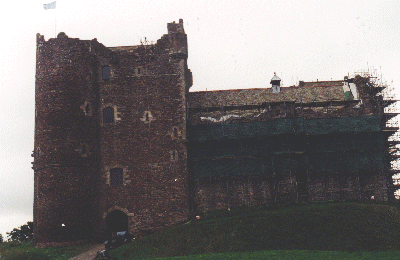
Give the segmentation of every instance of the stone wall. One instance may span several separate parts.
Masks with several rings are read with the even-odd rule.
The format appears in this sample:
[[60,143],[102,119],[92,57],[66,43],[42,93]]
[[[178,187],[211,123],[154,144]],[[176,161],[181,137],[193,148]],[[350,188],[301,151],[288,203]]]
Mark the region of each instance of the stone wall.
[[181,21],[168,24],[168,32],[156,44],[108,48],[94,40],[89,41],[70,38],[61,32],[56,39],[45,41],[43,36],[37,35],[36,110],[35,145],[33,168],[35,172],[35,195],[34,210],[35,240],[38,245],[85,239],[95,236],[104,240],[107,227],[107,216],[114,211],[120,211],[128,217],[128,229],[134,233],[144,230],[153,231],[186,219],[189,215],[186,140],[186,96],[192,83],[191,73],[187,66],[187,41]]
[[[178,24],[172,23],[168,25],[169,33],[165,35],[154,45],[146,45],[117,48],[110,48],[110,52],[100,57],[100,67],[109,66],[111,78],[104,80],[100,78],[100,110],[109,107],[114,108],[115,118],[114,123],[106,123],[102,120],[101,135],[101,202],[100,209],[104,218],[112,207],[118,207],[125,210],[129,218],[129,228],[132,233],[137,233],[141,230],[155,230],[182,220],[186,219],[188,215],[188,198],[186,154],[186,118],[185,97],[190,86],[186,83],[192,81],[187,78],[190,73],[186,65],[187,53],[187,43],[183,28],[183,21]],[[111,168],[121,168],[124,172],[124,180],[122,185],[113,185],[110,179],[110,172]]]
[[98,141],[99,133],[98,116],[96,112],[98,108],[98,91],[90,76],[97,63],[90,51],[91,42],[69,38],[61,32],[57,38],[45,41],[43,36],[37,34],[37,60],[36,83],[35,140],[33,168],[35,172],[34,220],[35,240],[38,244],[48,242],[58,242],[72,239],[76,240],[87,239],[93,231],[94,205],[99,177],[97,173],[98,169],[97,163],[99,159]]
[[358,200],[366,200],[388,201],[388,196],[386,178],[385,174],[376,174],[376,172],[369,172],[357,173],[343,172],[345,173],[297,174],[277,174],[269,176],[253,175],[249,176],[223,177],[205,178],[193,181],[193,188],[191,194],[194,203],[193,208],[194,212],[199,213],[214,210],[225,209],[243,206],[253,206],[276,203],[322,202],[335,201]]

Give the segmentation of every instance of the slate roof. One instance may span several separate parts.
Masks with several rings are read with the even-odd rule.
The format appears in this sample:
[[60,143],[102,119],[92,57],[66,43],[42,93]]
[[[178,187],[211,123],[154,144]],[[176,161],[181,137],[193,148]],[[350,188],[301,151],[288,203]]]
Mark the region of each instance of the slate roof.
[[272,93],[272,88],[242,89],[230,90],[212,91],[190,92],[188,98],[189,108],[191,108],[233,106],[252,105],[260,105],[265,102],[275,102],[288,101],[300,103],[318,102],[325,101],[343,101],[347,100],[344,94],[343,87],[341,86],[325,86],[303,87],[293,86],[295,87],[282,87],[280,93]]

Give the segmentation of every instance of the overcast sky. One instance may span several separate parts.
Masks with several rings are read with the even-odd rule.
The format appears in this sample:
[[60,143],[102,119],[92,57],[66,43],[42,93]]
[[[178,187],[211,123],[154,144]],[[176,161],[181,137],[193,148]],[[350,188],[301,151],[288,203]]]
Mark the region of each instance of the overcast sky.
[[0,234],[9,231],[32,220],[33,194],[33,172],[31,168],[34,126],[34,94],[36,33],[44,34],[46,41],[62,30],[70,37],[88,40],[95,38],[106,46],[138,45],[144,37],[154,42],[167,32],[166,23],[183,19],[188,38],[189,50],[188,64],[193,73],[193,91],[240,88],[267,87],[275,71],[282,80],[284,86],[296,84],[298,80],[310,81],[340,79],[357,71],[375,68],[394,87],[400,86],[400,1],[337,1],[333,0],[305,1],[251,1],[211,1],[207,0],[193,1],[164,1],[154,0],[140,1],[118,0],[111,1],[97,0],[58,0],[56,10],[44,10],[42,5],[53,1],[21,0],[3,2],[1,12],[2,36],[0,42],[1,67],[0,72],[0,164]]

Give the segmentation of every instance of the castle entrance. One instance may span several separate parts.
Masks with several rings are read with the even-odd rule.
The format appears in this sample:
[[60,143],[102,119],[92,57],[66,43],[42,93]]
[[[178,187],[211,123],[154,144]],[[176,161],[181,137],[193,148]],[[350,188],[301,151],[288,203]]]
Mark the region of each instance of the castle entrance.
[[107,233],[110,234],[113,232],[126,231],[128,231],[128,216],[123,212],[119,210],[114,210],[107,215],[106,219]]

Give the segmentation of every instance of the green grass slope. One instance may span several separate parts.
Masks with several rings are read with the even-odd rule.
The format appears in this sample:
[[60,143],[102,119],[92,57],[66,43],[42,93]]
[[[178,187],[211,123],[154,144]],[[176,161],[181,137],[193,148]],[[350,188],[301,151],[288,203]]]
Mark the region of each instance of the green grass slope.
[[229,211],[225,210],[207,213],[201,216],[201,220],[194,220],[183,223],[146,237],[112,251],[110,255],[119,259],[139,259],[151,257],[163,257],[206,254],[210,253],[251,252],[266,250],[309,250],[332,251],[375,251],[400,250],[400,209],[397,205],[369,203],[348,203],[341,203],[305,204],[292,206],[271,206],[237,209]]
[[291,260],[322,260],[320,259],[329,260],[365,260],[369,259],[374,260],[396,260],[400,259],[400,251],[371,251],[355,252],[333,251],[300,250],[268,250],[264,251],[242,252],[199,254],[201,255],[182,256],[159,258],[152,258],[152,260],[206,260],[219,260],[223,259],[236,260],[249,260],[268,259]]
[[8,242],[0,243],[0,259],[3,260],[66,260],[71,258],[87,250],[91,246],[90,244],[86,245],[74,246],[70,247],[58,248],[39,248],[32,246],[30,241],[26,242],[21,242],[14,241]]

